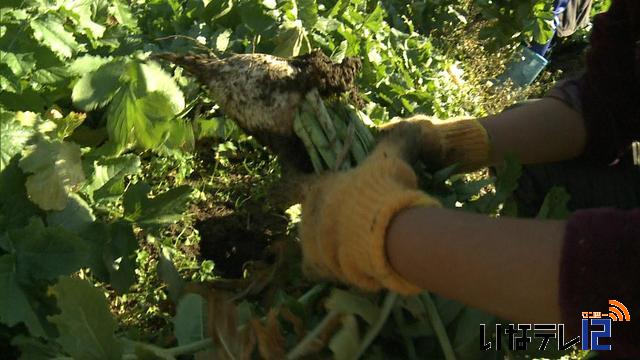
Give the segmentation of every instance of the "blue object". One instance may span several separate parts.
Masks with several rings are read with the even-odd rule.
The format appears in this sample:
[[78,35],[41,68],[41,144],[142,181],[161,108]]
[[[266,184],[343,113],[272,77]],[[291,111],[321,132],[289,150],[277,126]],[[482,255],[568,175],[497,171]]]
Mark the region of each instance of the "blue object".
[[535,43],[535,42],[529,46],[530,49],[541,56],[545,56],[549,49],[551,45],[553,39],[555,35],[555,30],[559,23],[559,15],[563,13],[567,8],[567,6],[570,0],[555,0],[554,3],[553,13],[554,17],[554,21],[553,26],[554,32],[550,38],[545,44]]
[[549,61],[526,46],[520,46],[518,51],[516,60],[508,64],[505,72],[501,77],[501,83],[510,78],[514,84],[519,87],[524,87],[530,85],[545,67]]
[[555,30],[559,22],[558,16],[565,11],[570,0],[555,0],[553,9],[554,19],[553,28],[554,32],[546,44],[532,43],[528,47],[521,45],[514,59],[507,65],[505,73],[497,79],[497,83],[504,83],[507,79],[511,79],[514,85],[520,87],[524,87],[529,85],[533,82],[548,63],[548,60],[544,57],[548,52],[555,34]]

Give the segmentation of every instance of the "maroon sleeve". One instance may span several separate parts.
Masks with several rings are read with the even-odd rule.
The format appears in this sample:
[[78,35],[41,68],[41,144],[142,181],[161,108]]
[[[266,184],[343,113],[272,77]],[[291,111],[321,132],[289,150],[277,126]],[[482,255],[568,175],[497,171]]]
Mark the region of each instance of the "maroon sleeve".
[[608,164],[619,158],[629,151],[632,142],[640,139],[640,0],[614,0],[608,12],[598,15],[594,18],[589,50],[586,59],[586,69],[582,76],[559,83],[547,96],[561,100],[576,110],[582,113],[587,131],[587,142],[583,155],[584,159],[604,164]]
[[594,18],[589,50],[586,59],[586,71],[580,82],[580,89],[583,114],[588,133],[587,145],[584,157],[601,162],[610,163],[628,151],[632,142],[640,137],[640,71],[638,54],[638,41],[640,34],[640,0],[614,0],[608,12],[598,15]]
[[572,334],[580,334],[581,316],[582,311],[598,311],[609,314],[609,300],[616,299],[626,306],[630,314],[630,321],[612,321],[612,352],[603,353],[606,357],[624,358],[640,358],[640,209],[624,211],[611,208],[602,208],[576,211],[567,222],[560,272],[560,304],[564,323]]

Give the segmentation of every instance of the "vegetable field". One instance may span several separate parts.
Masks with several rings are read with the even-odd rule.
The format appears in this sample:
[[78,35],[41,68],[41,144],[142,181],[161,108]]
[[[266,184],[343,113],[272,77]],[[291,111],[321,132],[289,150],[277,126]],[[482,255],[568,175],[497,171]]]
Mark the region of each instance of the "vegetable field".
[[[375,144],[375,126],[400,116],[422,113],[443,118],[461,115],[482,116],[544,92],[562,72],[558,68],[545,72],[538,83],[525,89],[491,85],[521,41],[545,42],[553,35],[551,4],[545,1],[426,0],[406,2],[388,0],[3,0],[0,4],[0,358],[45,359],[267,359],[330,358],[466,359],[583,356],[578,351],[517,353],[480,352],[479,325],[501,322],[494,316],[427,292],[410,298],[390,293],[367,294],[340,284],[313,281],[302,275],[296,226],[301,210],[296,197],[300,178],[288,165],[302,157],[310,172],[339,170],[356,165]],[[224,96],[235,91],[226,83],[215,90],[205,79],[216,78],[212,68],[190,68],[174,58],[188,54],[218,61],[236,54],[260,54],[299,59],[320,56],[326,64],[357,64],[347,87],[329,96],[311,89],[300,93],[301,110],[292,121],[298,147],[273,145],[272,138],[234,118]],[[513,158],[495,173],[455,174],[454,166],[433,172],[419,168],[422,189],[438,197],[446,207],[498,216],[515,213],[512,195],[522,168]],[[565,217],[566,192],[555,188],[546,198],[539,217]],[[334,130],[307,119],[309,113],[325,115]],[[589,31],[582,31],[568,41],[584,44]],[[349,142],[349,152],[329,134]],[[594,11],[602,11],[607,2],[595,2]],[[237,109],[249,111],[256,104],[247,103]]]

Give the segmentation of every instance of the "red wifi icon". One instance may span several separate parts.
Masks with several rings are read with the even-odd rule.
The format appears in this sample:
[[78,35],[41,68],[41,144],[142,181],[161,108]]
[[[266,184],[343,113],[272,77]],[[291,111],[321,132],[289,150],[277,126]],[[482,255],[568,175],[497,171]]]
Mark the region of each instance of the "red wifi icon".
[[614,321],[630,321],[630,314],[626,306],[620,302],[616,300],[609,300],[609,309],[610,313],[606,315]]

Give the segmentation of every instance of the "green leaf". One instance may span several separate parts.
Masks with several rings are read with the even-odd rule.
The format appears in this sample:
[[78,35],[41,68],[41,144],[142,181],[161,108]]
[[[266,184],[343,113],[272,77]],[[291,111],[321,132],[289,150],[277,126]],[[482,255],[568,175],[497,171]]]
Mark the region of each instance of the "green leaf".
[[163,137],[166,124],[171,115],[171,111],[168,105],[167,99],[163,96],[157,93],[153,96],[146,97],[141,100],[136,97],[131,88],[123,88],[117,93],[109,107],[107,113],[107,130],[110,139],[122,149],[137,144],[145,148],[150,149],[158,147],[164,139]]
[[157,270],[158,278],[167,285],[169,298],[176,304],[183,293],[184,288],[186,284],[185,280],[180,275],[171,259],[170,252],[168,248],[163,247],[158,263]]
[[163,70],[157,62],[151,61],[144,64],[140,64],[139,69],[140,73],[140,77],[139,81],[142,81],[146,87],[146,93],[149,94],[159,93],[164,95],[168,101],[169,107],[173,111],[172,115],[177,114],[183,110],[185,106],[184,96],[179,87],[170,74]]
[[[74,105],[85,111],[89,111],[106,105],[113,97],[121,85],[120,78],[125,69],[123,61],[112,61],[101,66],[93,72],[85,73],[75,85],[72,92],[72,98]],[[94,66],[96,63],[87,64],[89,60],[76,64],[75,70],[80,71],[87,67]]]
[[57,344],[50,342],[44,342],[43,340],[33,337],[29,337],[21,335],[18,335],[11,340],[11,345],[20,349],[21,356],[20,359],[37,360],[41,360],[60,359],[65,357],[62,351]]
[[0,61],[0,90],[12,92],[16,93],[21,91],[22,87],[20,80],[20,76],[19,78],[6,63]]
[[367,323],[372,324],[377,320],[380,314],[380,309],[369,300],[361,296],[342,290],[336,288],[332,290],[332,292],[325,304],[326,308],[330,310],[335,310],[345,314],[356,314],[366,321]]
[[89,37],[94,39],[101,38],[106,30],[106,27],[93,21],[92,18],[93,13],[92,6],[95,6],[95,2],[88,0],[82,0],[80,1],[69,1],[65,2],[64,7],[69,10],[76,20],[80,28],[84,29],[84,31]]
[[284,57],[291,57],[299,55],[305,38],[304,30],[300,24],[293,24],[293,25],[285,27],[281,31],[275,41],[277,45],[273,51],[273,55]]
[[199,294],[187,294],[178,301],[176,309],[176,314],[172,320],[174,327],[174,333],[178,341],[178,345],[184,345],[205,339],[207,330],[207,303]]
[[80,76],[94,72],[98,70],[102,66],[110,62],[112,59],[98,56],[90,55],[84,55],[76,58],[69,64],[68,69],[69,74]]
[[456,356],[462,359],[470,359],[470,360],[487,358],[487,352],[480,350],[478,345],[480,342],[479,325],[483,323],[486,324],[488,329],[492,329],[497,321],[496,317],[490,314],[468,307],[464,309],[455,322],[456,328],[452,343]]
[[356,358],[359,350],[360,342],[360,338],[358,330],[358,325],[355,316],[350,315],[343,318],[342,323],[342,327],[332,338],[328,346],[331,350],[335,359],[342,360],[352,359]]
[[121,0],[112,0],[111,4],[108,9],[109,13],[122,25],[130,29],[137,29],[137,21],[133,16],[128,5]]
[[554,219],[558,220],[565,219],[570,215],[568,208],[568,203],[570,199],[569,193],[562,187],[554,186],[549,190],[537,215],[536,218],[541,219]]
[[40,43],[49,48],[61,58],[69,58],[79,49],[79,45],[76,40],[73,34],[65,30],[64,26],[58,19],[51,16],[45,16],[47,17],[32,19],[29,23],[33,31],[34,36]]
[[150,191],[150,187],[145,183],[138,182],[130,187],[125,193],[123,198],[124,216],[128,219],[137,223],[142,226],[153,226],[171,224],[181,219],[191,195],[193,189],[189,186],[185,185],[174,188],[158,195],[152,198],[147,197]]
[[28,141],[34,133],[32,129],[20,125],[15,119],[15,115],[8,112],[2,112],[0,109],[0,171],[2,171],[8,164],[12,158],[21,152]]
[[68,275],[76,271],[87,263],[88,248],[83,240],[76,235],[60,227],[45,227],[40,219],[33,217],[29,224],[21,229],[11,230],[9,236],[16,255],[16,269],[20,279],[41,279],[50,280],[62,275]]
[[122,345],[115,337],[116,324],[109,310],[108,304],[103,292],[86,281],[80,279],[61,277],[56,285],[50,289],[50,293],[56,298],[60,314],[49,317],[50,321],[57,325],[60,335],[56,340],[63,348],[67,352],[75,359],[121,359],[123,351]]
[[81,164],[81,154],[80,147],[73,143],[41,140],[35,145],[28,147],[25,155],[20,161],[20,166],[25,172],[33,174],[28,176],[26,183],[27,190],[30,200],[45,210],[62,210],[66,207],[69,192],[78,187],[84,180],[84,175]]
[[139,173],[140,169],[140,159],[137,155],[131,154],[128,154],[117,157],[107,158],[101,158],[93,162],[93,173],[83,190],[92,196],[94,201],[98,201],[106,199],[112,199],[118,197],[123,194],[125,187],[124,180],[127,175],[131,175]]
[[201,17],[204,21],[213,21],[218,19],[229,13],[233,7],[233,0],[212,0],[206,5]]
[[42,325],[29,301],[28,297],[19,284],[17,275],[15,269],[15,259],[13,255],[4,255],[0,257],[0,322],[8,326],[13,326],[19,323],[24,323],[27,327],[32,335],[37,336],[46,336]]
[[41,215],[42,211],[35,205],[28,198],[25,186],[26,176],[21,170],[18,165],[18,158],[14,157],[12,161],[0,172],[0,234],[12,228],[19,228],[25,226],[32,216]]
[[83,122],[86,118],[86,114],[84,113],[71,112],[63,117],[49,117],[51,122],[55,123],[55,129],[47,133],[51,138],[59,140],[63,140],[72,134],[78,126],[79,127]]
[[173,124],[169,121],[184,108],[184,97],[181,91],[173,79],[155,63],[143,64],[132,62],[127,65],[127,72],[129,83],[129,87],[122,87],[116,94],[107,111],[107,129],[110,139],[122,149],[136,144],[147,149],[154,149],[163,143],[169,135]]
[[297,4],[298,6],[298,17],[302,22],[302,24],[306,30],[310,30],[314,27],[318,20],[318,8],[316,0],[298,0]]
[[92,210],[86,202],[81,197],[76,194],[70,194],[68,204],[63,210],[50,212],[47,216],[47,224],[50,226],[60,226],[66,230],[77,234],[82,232],[87,229],[87,227],[91,225],[95,219]]
[[135,271],[136,267],[135,258],[135,252],[138,248],[138,243],[133,232],[131,223],[124,221],[120,221],[110,224],[99,222],[95,222],[88,227],[81,235],[86,241],[90,248],[89,261],[89,265],[92,271],[98,279],[105,282],[109,282],[119,293],[126,293],[135,281]]

